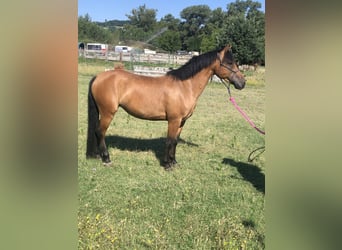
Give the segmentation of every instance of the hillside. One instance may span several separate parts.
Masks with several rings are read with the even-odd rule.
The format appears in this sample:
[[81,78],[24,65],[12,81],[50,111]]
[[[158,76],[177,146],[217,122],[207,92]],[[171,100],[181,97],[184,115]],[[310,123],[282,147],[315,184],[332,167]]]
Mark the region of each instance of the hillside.
[[127,20],[118,20],[114,19],[116,20],[111,20],[103,22],[93,22],[96,24],[101,27],[107,28],[108,29],[112,31],[116,30],[114,29],[122,28],[124,25],[129,23],[131,21]]

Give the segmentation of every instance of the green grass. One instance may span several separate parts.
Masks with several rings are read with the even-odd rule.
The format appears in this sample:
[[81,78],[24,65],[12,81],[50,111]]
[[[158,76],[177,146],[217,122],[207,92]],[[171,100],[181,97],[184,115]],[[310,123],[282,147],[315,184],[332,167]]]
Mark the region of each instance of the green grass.
[[[102,62],[83,62],[79,63],[79,115],[78,119],[79,205],[78,219],[79,249],[264,249],[265,239],[264,196],[265,188],[265,154],[261,154],[251,163],[247,161],[249,153],[255,149],[265,145],[265,137],[254,131],[229,102],[224,86],[217,83],[210,83],[200,98],[193,116],[185,124],[177,150],[177,159],[180,165],[172,171],[165,171],[158,163],[163,154],[167,123],[140,120],[130,116],[121,110],[117,113],[107,133],[106,139],[113,165],[105,168],[99,160],[86,160],[85,155],[87,124],[87,95],[88,83],[92,75],[104,70]],[[265,85],[263,72],[248,73],[247,80],[252,79],[253,84],[247,85],[243,91],[232,90],[233,95],[239,105],[257,125],[264,129],[265,123]]]

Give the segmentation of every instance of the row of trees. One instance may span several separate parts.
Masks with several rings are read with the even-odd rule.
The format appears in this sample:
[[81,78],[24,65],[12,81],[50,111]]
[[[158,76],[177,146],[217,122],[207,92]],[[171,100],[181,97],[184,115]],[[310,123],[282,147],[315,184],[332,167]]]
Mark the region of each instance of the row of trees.
[[212,10],[206,5],[200,5],[190,6],[182,10],[180,14],[181,19],[176,18],[170,14],[166,15],[158,22],[156,18],[157,10],[148,8],[144,5],[132,10],[130,14],[127,14],[128,21],[121,21],[121,25],[116,25],[111,21],[103,23],[97,23],[91,22],[91,18],[87,15],[79,17],[79,40],[86,41],[93,41],[116,44],[120,41],[138,41],[148,43],[163,50],[173,53],[179,50],[206,52],[223,46],[231,43],[236,57],[241,64],[264,63],[265,55],[265,16],[264,12],[260,11],[261,3],[250,0],[238,1],[228,4],[226,10],[219,8]]

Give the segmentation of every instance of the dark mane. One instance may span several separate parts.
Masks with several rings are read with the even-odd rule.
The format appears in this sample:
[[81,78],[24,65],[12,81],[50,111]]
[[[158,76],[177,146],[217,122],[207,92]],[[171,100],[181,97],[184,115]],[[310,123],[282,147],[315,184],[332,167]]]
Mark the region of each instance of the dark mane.
[[167,75],[179,80],[184,80],[188,79],[192,77],[198,73],[203,69],[211,65],[217,58],[217,53],[221,51],[220,50],[216,50],[214,51],[208,52],[204,54],[197,56],[192,57],[188,62],[179,68],[174,70],[169,71],[166,75]]

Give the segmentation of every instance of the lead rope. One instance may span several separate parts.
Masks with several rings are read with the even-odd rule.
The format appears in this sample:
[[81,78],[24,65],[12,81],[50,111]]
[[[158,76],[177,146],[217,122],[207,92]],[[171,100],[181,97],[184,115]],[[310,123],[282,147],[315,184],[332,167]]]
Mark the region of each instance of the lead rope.
[[221,78],[222,83],[226,86],[229,96],[229,99],[234,106],[241,114],[250,125],[260,133],[264,135],[265,135],[265,132],[258,128],[250,119],[246,114],[237,104],[234,98],[231,96],[229,82],[228,84],[222,79]]
[[[237,104],[235,100],[231,95],[230,88],[230,83],[227,84],[222,78],[221,81],[225,86],[227,89],[229,97],[229,99],[237,110],[238,110],[249,124],[260,133],[264,135],[266,133],[257,127],[255,125],[244,112]],[[261,154],[265,151],[265,145],[254,150],[249,154],[248,158],[248,162],[251,162]],[[258,151],[261,150],[257,155],[252,158],[250,157],[252,156],[254,152]]]

